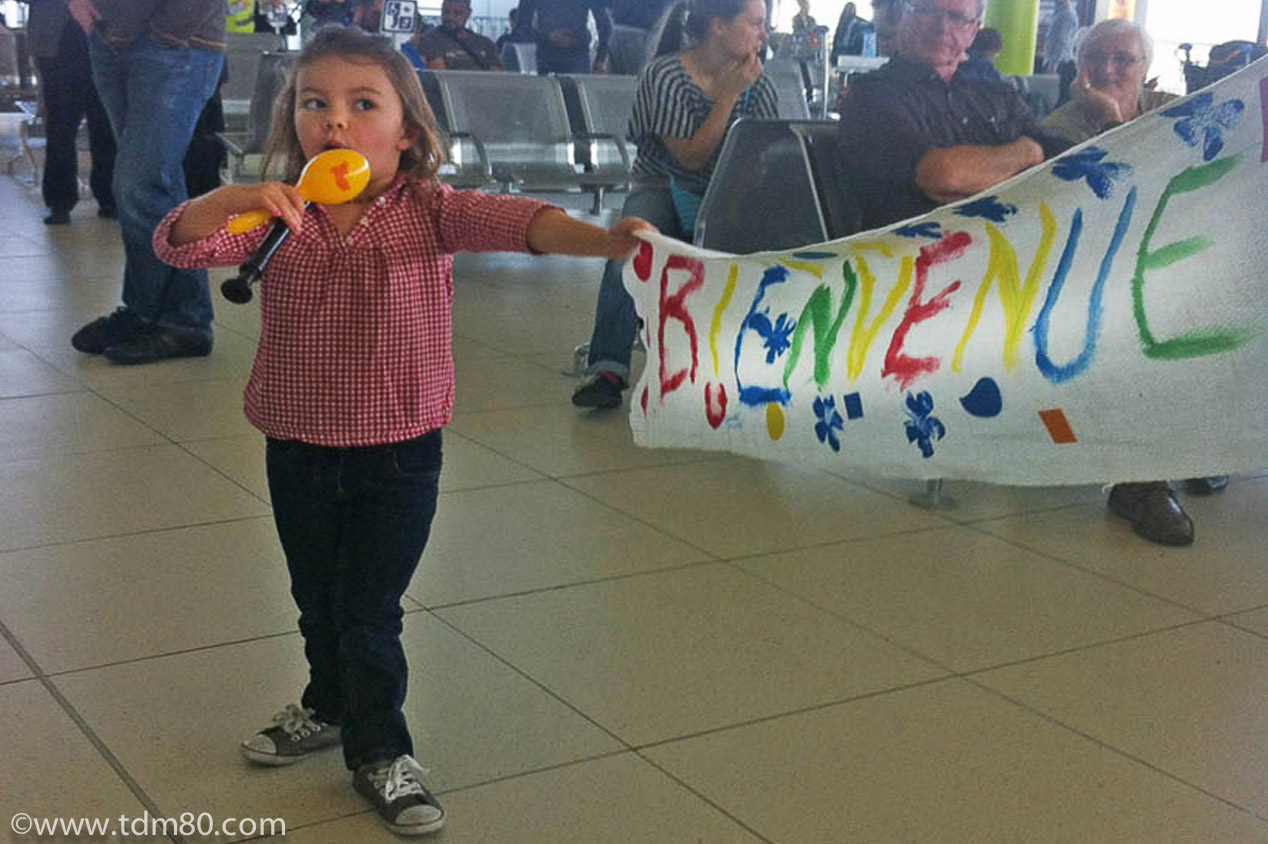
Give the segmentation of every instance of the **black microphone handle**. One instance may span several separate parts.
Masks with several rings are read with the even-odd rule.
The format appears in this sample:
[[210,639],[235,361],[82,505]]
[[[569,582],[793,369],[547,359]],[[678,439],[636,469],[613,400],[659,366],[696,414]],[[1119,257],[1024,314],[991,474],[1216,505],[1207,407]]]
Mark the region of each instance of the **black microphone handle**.
[[253,297],[252,286],[259,281],[275,253],[291,234],[291,230],[282,219],[278,218],[274,222],[270,231],[252,255],[240,266],[238,275],[222,283],[221,290],[226,299],[235,303],[242,304],[250,301]]

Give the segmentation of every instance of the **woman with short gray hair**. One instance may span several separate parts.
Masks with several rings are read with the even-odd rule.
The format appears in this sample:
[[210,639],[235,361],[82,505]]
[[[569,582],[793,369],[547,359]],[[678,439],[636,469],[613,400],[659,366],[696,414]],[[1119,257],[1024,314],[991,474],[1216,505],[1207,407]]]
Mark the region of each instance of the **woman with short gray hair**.
[[1108,19],[1097,24],[1087,31],[1077,48],[1076,59],[1078,74],[1071,87],[1070,100],[1047,117],[1043,125],[1048,131],[1073,143],[1080,143],[1113,127],[1129,121],[1174,99],[1174,95],[1147,89],[1144,84],[1153,56],[1153,41],[1144,28],[1133,22],[1121,19]]

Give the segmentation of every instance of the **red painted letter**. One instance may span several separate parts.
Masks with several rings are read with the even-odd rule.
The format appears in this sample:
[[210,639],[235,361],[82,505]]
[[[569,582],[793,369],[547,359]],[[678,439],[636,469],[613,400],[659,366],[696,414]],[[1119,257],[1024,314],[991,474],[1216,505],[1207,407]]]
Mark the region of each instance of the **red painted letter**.
[[904,391],[920,376],[934,372],[940,367],[940,359],[935,357],[914,358],[902,353],[902,347],[910,330],[915,324],[930,319],[949,306],[948,297],[960,287],[961,282],[957,280],[928,301],[921,301],[930,268],[958,258],[973,241],[968,232],[952,232],[937,242],[923,248],[915,263],[915,281],[908,307],[891,340],[881,373],[882,377],[894,376]]
[[[698,359],[698,345],[695,325],[685,306],[685,299],[703,285],[704,266],[700,261],[675,255],[669,257],[662,273],[660,288],[658,343],[660,362],[660,395],[662,402],[665,395],[679,388],[688,376],[688,371],[685,367],[669,375],[665,338],[665,328],[667,320],[673,317],[682,323],[690,342],[691,363],[689,377],[694,384]],[[671,270],[688,270],[690,279],[669,296],[669,274]]]

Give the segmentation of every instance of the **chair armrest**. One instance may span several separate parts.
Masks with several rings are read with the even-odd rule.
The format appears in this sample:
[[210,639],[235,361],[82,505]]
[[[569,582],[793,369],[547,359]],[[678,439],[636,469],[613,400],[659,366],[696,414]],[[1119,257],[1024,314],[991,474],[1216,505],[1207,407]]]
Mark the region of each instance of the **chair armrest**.
[[225,148],[227,152],[237,159],[242,160],[248,154],[246,150],[220,132],[216,132],[212,134],[218,142]]
[[627,172],[632,172],[632,165],[624,140],[611,133],[594,133],[582,132],[574,134],[574,139],[584,141],[611,141],[617,150],[622,162],[623,166]]
[[447,136],[451,141],[460,140],[469,141],[475,149],[480,166],[484,176],[491,181],[493,176],[491,163],[488,157],[487,152],[482,141],[476,136],[469,132],[447,132]]

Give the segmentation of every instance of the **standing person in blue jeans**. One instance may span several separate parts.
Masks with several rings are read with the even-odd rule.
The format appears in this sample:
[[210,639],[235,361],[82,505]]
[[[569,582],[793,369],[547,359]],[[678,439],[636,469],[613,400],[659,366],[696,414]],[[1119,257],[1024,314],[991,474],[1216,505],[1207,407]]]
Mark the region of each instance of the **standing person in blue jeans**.
[[81,328],[72,338],[72,347],[86,354],[101,354],[118,364],[141,364],[173,357],[204,356],[211,352],[213,313],[206,270],[179,270],[158,260],[150,243],[155,228],[167,213],[188,197],[181,164],[200,113],[215,89],[224,60],[226,13],[225,0],[70,0],[68,10],[88,36],[94,83],[113,127],[117,148],[113,185],[126,254],[121,307]]
[[[610,38],[613,24],[606,0],[522,0],[518,7],[518,22],[535,33],[537,46],[536,62],[539,75],[601,73],[606,72]],[[598,38],[593,63],[590,58],[590,38],[587,16],[593,16]]]
[[[727,130],[739,117],[777,118],[777,96],[773,84],[763,74],[758,55],[766,35],[766,8],[763,0],[691,0],[674,11],[660,42],[661,55],[649,63],[641,73],[628,135],[637,146],[633,187],[621,214],[643,218],[669,236],[690,240],[695,220],[680,220],[673,199],[674,189],[700,198],[708,187]],[[607,409],[619,407],[629,379],[631,351],[639,323],[634,305],[622,282],[623,262],[608,261],[601,282],[585,380],[571,398],[577,407]]]

